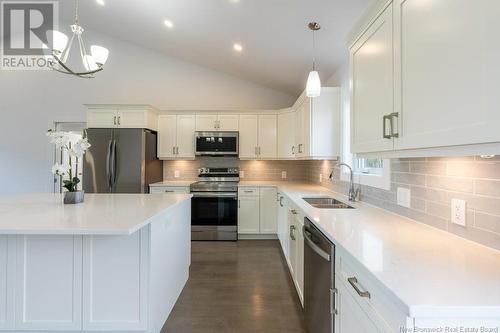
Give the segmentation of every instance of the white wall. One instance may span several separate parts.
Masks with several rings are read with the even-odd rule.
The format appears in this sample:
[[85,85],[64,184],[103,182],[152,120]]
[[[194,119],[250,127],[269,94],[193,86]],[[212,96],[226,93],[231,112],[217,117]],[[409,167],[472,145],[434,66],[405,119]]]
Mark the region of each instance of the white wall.
[[85,111],[83,104],[107,103],[128,104],[150,104],[161,109],[170,107],[257,108],[267,109],[287,107],[293,104],[295,97],[219,72],[192,64],[103,35],[86,31],[87,44],[94,42],[110,48],[110,57],[105,70],[94,79],[82,79],[48,71],[0,71],[0,195],[19,192],[46,192],[52,190],[52,177],[49,171],[53,156],[53,148],[48,143],[44,133],[52,126],[54,121],[85,121]]

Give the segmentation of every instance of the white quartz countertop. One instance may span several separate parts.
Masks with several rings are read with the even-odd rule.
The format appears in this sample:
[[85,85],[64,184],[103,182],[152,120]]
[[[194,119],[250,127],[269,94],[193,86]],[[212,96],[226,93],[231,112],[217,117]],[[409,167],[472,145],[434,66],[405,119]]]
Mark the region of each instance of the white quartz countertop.
[[164,186],[177,187],[188,187],[192,184],[198,181],[196,180],[166,180],[164,181],[158,182],[150,184],[148,185],[151,187],[160,187]]
[[65,205],[62,201],[62,194],[31,194],[0,198],[0,234],[36,234],[59,235],[64,234],[129,235],[149,224],[153,217],[170,209],[175,209],[176,205],[191,198],[191,194],[165,194],[86,194],[84,203],[73,205]]
[[306,203],[302,198],[307,197],[330,196],[347,203],[347,197],[317,185],[294,183],[264,181],[266,182],[242,182],[241,186],[275,186],[305,214],[337,247],[341,247],[366,268],[383,286],[406,306],[410,317],[443,317],[454,315],[462,318],[469,317],[500,317],[500,251],[495,250],[362,202],[349,203],[357,209],[347,210],[317,209]]

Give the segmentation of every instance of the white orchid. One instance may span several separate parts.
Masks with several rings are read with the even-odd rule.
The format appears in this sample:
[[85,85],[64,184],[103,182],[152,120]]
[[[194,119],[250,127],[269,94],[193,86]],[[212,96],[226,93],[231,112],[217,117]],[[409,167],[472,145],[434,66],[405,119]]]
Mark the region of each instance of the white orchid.
[[87,138],[80,138],[76,143],[72,144],[70,149],[69,147],[68,151],[69,155],[75,157],[82,157],[86,150],[91,146]]
[[67,148],[68,144],[70,143],[71,137],[74,134],[70,132],[56,131],[49,130],[46,135],[49,137],[50,144],[51,143],[55,144],[57,148]]
[[56,163],[52,166],[52,173],[55,175],[61,176],[65,176],[69,173],[70,167],[70,166],[66,164],[62,164]]

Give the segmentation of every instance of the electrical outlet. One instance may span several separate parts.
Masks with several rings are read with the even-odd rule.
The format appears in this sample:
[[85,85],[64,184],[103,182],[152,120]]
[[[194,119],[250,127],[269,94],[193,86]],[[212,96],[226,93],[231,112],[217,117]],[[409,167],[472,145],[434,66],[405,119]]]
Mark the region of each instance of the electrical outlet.
[[397,204],[404,207],[410,208],[411,204],[411,194],[410,189],[401,187],[398,187],[397,190]]
[[281,173],[281,177],[282,179],[286,179],[287,177],[287,171],[282,171]]
[[319,182],[321,183],[323,180],[323,175],[321,172],[319,175]]
[[240,178],[245,178],[245,171],[244,170],[240,170],[239,175]]
[[174,173],[174,178],[179,178],[180,176],[180,171],[179,170],[175,170]]
[[466,200],[452,199],[451,204],[451,217],[452,223],[463,226],[464,228],[466,225]]

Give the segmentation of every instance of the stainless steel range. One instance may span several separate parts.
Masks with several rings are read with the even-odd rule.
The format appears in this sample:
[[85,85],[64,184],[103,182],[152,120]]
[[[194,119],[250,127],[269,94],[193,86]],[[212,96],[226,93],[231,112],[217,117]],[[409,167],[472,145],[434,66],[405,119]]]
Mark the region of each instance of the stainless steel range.
[[198,181],[190,186],[190,191],[193,195],[192,204],[192,240],[224,240],[237,241],[238,192],[239,172],[239,168],[201,168],[199,171]]

